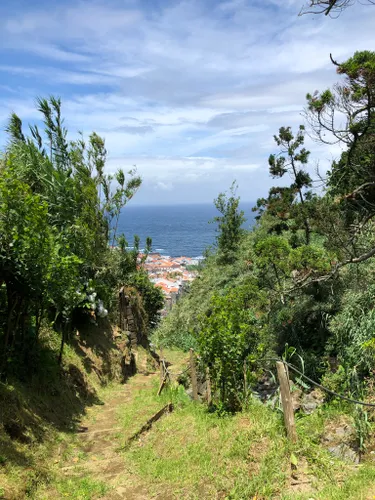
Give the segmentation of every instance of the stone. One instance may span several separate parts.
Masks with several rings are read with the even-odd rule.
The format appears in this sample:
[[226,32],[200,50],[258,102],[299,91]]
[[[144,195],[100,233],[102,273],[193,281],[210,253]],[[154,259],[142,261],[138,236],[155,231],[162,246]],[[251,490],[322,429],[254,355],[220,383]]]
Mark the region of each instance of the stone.
[[198,394],[204,396],[206,396],[207,388],[207,382],[205,381],[198,381]]
[[345,443],[340,443],[340,444],[333,446],[329,447],[328,450],[329,452],[338,458],[344,461],[353,463],[358,464],[359,462],[359,457],[358,453]]
[[292,403],[294,411],[299,410],[301,407],[301,402],[302,394],[303,394],[301,389],[296,389],[291,393],[292,399]]
[[185,393],[186,391],[186,393],[189,397],[189,398],[193,400],[193,391],[191,387],[188,387],[190,388],[186,389]]
[[322,391],[314,390],[308,394],[306,394],[302,397],[301,406],[302,410],[307,414],[311,414],[314,410],[324,402],[324,395],[320,392]]
[[339,427],[335,429],[335,433],[337,437],[339,437],[344,438],[349,436],[352,434],[352,430],[347,426],[342,426],[344,427]]

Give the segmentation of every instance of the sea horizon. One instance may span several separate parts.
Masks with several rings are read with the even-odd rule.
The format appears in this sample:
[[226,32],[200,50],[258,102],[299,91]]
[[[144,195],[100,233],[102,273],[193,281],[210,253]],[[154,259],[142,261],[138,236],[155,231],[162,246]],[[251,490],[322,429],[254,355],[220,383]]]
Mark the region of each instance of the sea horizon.
[[[133,203],[130,201],[123,210],[127,211],[126,210],[130,208],[139,208],[162,207],[170,207],[175,206],[179,207],[196,206],[211,206],[215,208],[214,202],[200,202],[178,203],[168,203],[158,204],[160,203],[146,204]],[[250,205],[255,206],[257,201],[244,201],[240,200],[240,209],[242,205]]]
[[[129,246],[132,246],[134,235],[138,235],[140,239],[140,249],[144,248],[147,236],[152,238],[152,251],[167,256],[174,257],[185,256],[195,258],[202,257],[206,249],[214,245],[217,233],[217,224],[211,222],[219,213],[213,203],[195,203],[197,204],[152,205],[134,205],[125,207],[120,216],[118,228],[118,234],[124,234]],[[240,209],[244,211],[246,219],[243,228],[250,229],[254,222],[254,215],[250,209],[255,205],[251,202],[240,202]]]

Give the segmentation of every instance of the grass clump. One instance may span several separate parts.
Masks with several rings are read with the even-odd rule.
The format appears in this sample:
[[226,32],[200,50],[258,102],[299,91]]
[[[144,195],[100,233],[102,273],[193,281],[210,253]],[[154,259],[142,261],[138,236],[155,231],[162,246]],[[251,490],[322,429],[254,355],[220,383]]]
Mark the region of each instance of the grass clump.
[[90,500],[94,498],[99,498],[103,496],[108,490],[108,488],[104,482],[98,481],[90,477],[86,477],[82,478],[61,480],[56,484],[56,488],[62,497],[65,497],[74,500]]
[[62,499],[66,498],[70,500],[92,500],[102,498],[110,489],[103,481],[97,480],[87,474],[83,477],[71,478],[59,477],[52,480],[50,485],[46,484],[43,485],[36,491],[29,496],[35,500],[46,500],[50,498],[57,498]]
[[[132,464],[133,469],[148,485],[151,491],[158,491],[161,486],[178,498],[213,498],[225,494],[227,498],[242,498],[238,495],[251,495],[262,494],[269,498],[279,492],[286,479],[287,471],[284,466],[288,452],[283,434],[280,417],[269,409],[255,402],[247,412],[223,416],[208,412],[206,408],[189,400],[181,389],[171,387],[162,398],[157,398],[154,391],[139,398],[138,404],[150,409],[154,405],[159,409],[167,399],[172,400],[176,406],[174,412],[155,423],[151,431],[125,452],[126,462]],[[122,423],[131,421],[133,410],[123,408],[124,415]]]
[[[143,435],[129,447],[123,449],[124,458],[131,471],[142,483],[152,496],[163,492],[173,498],[196,499],[222,498],[236,500],[254,498],[258,500],[279,499],[292,500],[362,498],[367,498],[374,482],[375,469],[370,463],[359,467],[334,458],[321,442],[326,427],[338,425],[344,409],[333,405],[322,407],[311,415],[297,419],[298,444],[293,445],[286,440],[282,414],[252,399],[242,412],[234,414],[210,412],[205,405],[196,403],[187,398],[182,388],[173,385],[164,392],[159,399],[156,395],[158,384],[156,380],[154,388],[139,392],[130,405],[119,408],[119,417],[127,432],[139,429],[151,415],[169,401],[174,402],[175,408],[173,412],[154,423],[152,429]],[[143,416],[134,424],[138,414]]]

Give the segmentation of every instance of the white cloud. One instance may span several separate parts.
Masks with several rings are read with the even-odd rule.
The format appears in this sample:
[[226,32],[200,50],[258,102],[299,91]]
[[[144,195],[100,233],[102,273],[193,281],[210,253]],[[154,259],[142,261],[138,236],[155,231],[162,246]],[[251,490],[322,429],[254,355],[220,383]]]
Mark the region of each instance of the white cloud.
[[172,183],[162,182],[163,181],[158,181],[156,184],[156,189],[159,189],[163,191],[170,191],[173,189],[173,185]]
[[[266,192],[270,184],[267,174],[267,155],[276,149],[272,137],[282,125],[297,126],[302,120],[301,113],[307,92],[332,85],[338,78],[329,59],[330,52],[341,61],[357,49],[372,49],[375,9],[357,6],[336,20],[313,16],[298,17],[301,0],[229,0],[214,2],[191,0],[151,3],[138,0],[97,0],[90,2],[68,0],[52,10],[46,0],[40,0],[39,7],[25,1],[22,9],[7,9],[0,19],[0,35],[5,57],[1,66],[2,82],[0,89],[0,120],[4,123],[9,112],[16,111],[26,121],[35,119],[34,95],[61,94],[66,122],[71,130],[83,130],[86,136],[93,129],[105,136],[110,156],[108,167],[137,164],[145,180],[145,191],[152,201],[162,197],[206,196],[211,199],[213,190],[226,189],[234,175],[243,181],[247,199],[253,199]],[[316,158],[325,165],[341,151],[336,148],[328,149],[308,142]],[[184,189],[185,185],[195,187],[188,194]]]

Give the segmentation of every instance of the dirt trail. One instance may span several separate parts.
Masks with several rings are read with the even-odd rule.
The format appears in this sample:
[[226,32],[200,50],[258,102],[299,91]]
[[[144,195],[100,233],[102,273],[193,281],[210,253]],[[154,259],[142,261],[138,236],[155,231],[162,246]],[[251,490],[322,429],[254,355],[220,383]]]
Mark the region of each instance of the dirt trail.
[[[140,391],[151,388],[155,378],[159,375],[155,373],[148,374],[138,373],[132,379],[130,384],[124,384],[112,394],[103,407],[93,409],[81,423],[82,427],[88,427],[85,432],[77,434],[76,455],[72,460],[76,463],[61,468],[62,473],[71,478],[84,476],[89,474],[95,479],[105,482],[110,488],[107,494],[102,498],[108,500],[128,499],[137,500],[146,500],[159,497],[150,495],[136,476],[129,471],[119,449],[120,444],[125,433],[123,427],[119,424],[117,416],[118,408],[126,402],[130,403],[135,395]],[[139,427],[143,426],[142,416]]]

